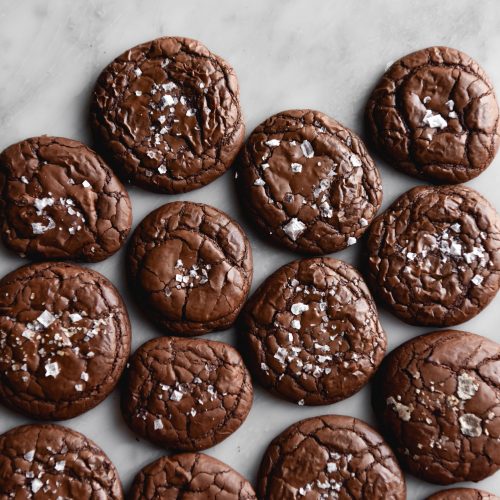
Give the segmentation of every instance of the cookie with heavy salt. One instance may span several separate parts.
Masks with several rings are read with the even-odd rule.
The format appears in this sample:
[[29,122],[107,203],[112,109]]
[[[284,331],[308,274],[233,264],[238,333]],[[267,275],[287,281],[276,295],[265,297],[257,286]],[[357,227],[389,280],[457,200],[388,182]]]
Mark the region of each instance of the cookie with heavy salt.
[[499,109],[492,83],[481,67],[469,56],[455,49],[444,47],[431,47],[407,55],[391,65],[374,90],[368,102],[366,115],[369,134],[379,150],[396,168],[417,177],[440,183],[460,183],[474,178],[489,166],[496,154],[500,141],[500,128]]
[[56,262],[27,265],[12,272],[0,280],[0,400],[11,408],[34,418],[55,420],[72,418],[94,407],[109,395],[115,386],[125,366],[130,350],[131,329],[126,308],[117,290],[106,278],[95,271],[72,264]]
[[382,214],[373,221],[367,240],[368,254],[368,275],[369,283],[376,294],[397,317],[411,324],[430,326],[453,326],[467,321],[482,311],[492,301],[500,286],[500,218],[492,205],[476,191],[463,185],[451,186],[418,186],[403,194]]
[[135,184],[150,190],[167,193],[180,193],[198,188],[212,181],[224,173],[234,159],[244,139],[244,125],[240,106],[238,81],[232,67],[220,57],[214,54],[198,41],[179,37],[163,37],[129,49],[106,67],[100,76],[94,90],[91,111],[91,121],[96,138],[103,152],[114,168]]
[[376,377],[373,393],[373,403],[377,416],[387,438],[392,444],[401,461],[411,473],[424,480],[440,484],[449,484],[462,481],[479,481],[496,472],[500,466],[500,345],[482,336],[455,330],[443,330],[414,338],[396,349],[385,358]]
[[237,183],[241,198],[251,218],[265,235],[278,243],[301,253],[314,254],[323,254],[340,250],[355,243],[363,234],[380,206],[382,198],[382,187],[379,172],[359,137],[354,133],[323,113],[311,110],[292,110],[279,113],[267,119],[252,132],[241,152],[238,162]]
[[96,499],[123,500],[124,496],[117,470],[102,450],[93,442],[80,433],[62,426],[44,424],[46,425],[26,425],[14,428],[0,436],[0,496],[5,499],[9,498],[24,499]]
[[188,202],[175,202],[163,206],[149,214],[137,227],[129,245],[127,269],[131,286],[147,315],[169,334],[187,336],[200,335],[211,331],[227,329],[233,324],[248,295],[253,275],[252,257],[250,244],[241,227],[225,213],[207,205]]
[[155,443],[170,448],[186,451],[194,451],[208,448],[224,440],[239,428],[249,413],[253,399],[253,390],[250,376],[239,353],[228,344],[200,339],[187,339],[172,337],[162,337],[150,341],[142,345],[131,358],[124,390],[122,396],[122,409],[125,420],[135,432]]
[[120,249],[129,233],[132,221],[132,207],[127,191],[108,165],[92,150],[78,141],[57,137],[42,136],[31,138],[10,146],[0,154],[0,217],[3,241],[7,247],[22,256],[34,259],[66,259],[93,262],[105,259]]
[[284,266],[271,275],[254,294],[245,307],[242,319],[242,326],[249,345],[249,354],[253,370],[262,384],[276,394],[300,405],[317,405],[333,403],[351,396],[366,384],[382,361],[386,347],[386,336],[379,322],[377,310],[374,301],[362,277],[355,268],[344,262],[330,258],[314,258],[296,261]]
[[178,500],[186,498],[203,500],[257,500],[256,495],[250,483],[242,476],[228,465],[210,456],[200,453],[184,453],[166,457],[162,457],[146,466],[137,474],[131,487],[130,500],[155,500],[159,499]]
[[361,420],[351,417],[335,415],[325,415],[300,421],[291,426],[275,438],[268,447],[260,466],[257,493],[260,500],[327,499],[378,500],[406,500],[406,486],[404,476],[392,451],[377,432]]

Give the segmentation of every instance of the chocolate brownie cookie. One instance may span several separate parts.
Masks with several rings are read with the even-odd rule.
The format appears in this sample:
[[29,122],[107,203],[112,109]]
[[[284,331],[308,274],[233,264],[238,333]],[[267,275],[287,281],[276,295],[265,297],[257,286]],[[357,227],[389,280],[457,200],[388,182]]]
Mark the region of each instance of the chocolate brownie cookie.
[[0,218],[4,243],[9,248],[20,255],[35,259],[69,259],[91,262],[102,261],[121,248],[130,230],[132,221],[132,210],[130,200],[125,188],[102,159],[92,150],[80,142],[64,138],[43,136],[24,140],[5,149],[0,156]]
[[83,435],[66,427],[45,424],[47,425],[28,425],[17,427],[0,436],[0,498],[31,499],[37,500],[52,499],[69,499],[88,500],[101,499],[120,500],[124,498],[118,473],[109,459],[97,445]]
[[354,133],[323,113],[310,110],[292,110],[279,113],[267,119],[253,131],[241,152],[237,180],[242,199],[251,217],[261,229],[275,241],[296,251],[311,254],[322,254],[340,250],[355,243],[362,235],[380,207],[382,196],[382,187],[379,173],[361,140]]
[[378,319],[377,310],[369,291],[360,274],[348,264],[331,258],[316,258],[296,261],[282,267],[268,278],[247,303],[242,323],[250,345],[249,352],[254,370],[263,384],[277,394],[300,405],[330,404],[348,397],[358,391],[370,378],[382,360],[386,347],[386,337]]
[[500,468],[500,345],[480,336],[465,332],[452,330],[445,330],[417,337],[397,348],[385,359],[376,378],[373,402],[378,417],[401,460],[410,472],[423,479],[437,484],[448,484],[461,481],[478,481],[492,474]]
[[406,499],[406,490],[405,479],[393,454],[380,435],[365,423],[355,418],[335,415],[326,415],[300,421],[287,429],[273,440],[266,452],[259,471],[259,483],[257,492],[261,500],[289,500],[298,498],[315,499],[340,498],[340,499],[401,500]]
[[71,264],[55,262],[34,264],[22,267],[4,277],[0,282],[0,398],[4,404],[31,417],[43,419],[67,419],[78,415],[96,406],[113,390],[123,370],[130,351],[130,324],[125,306],[117,290],[105,277],[90,269]]
[[122,399],[122,409],[126,421],[135,432],[159,445],[185,451],[194,451],[208,448],[220,442],[237,430],[246,418],[252,405],[253,393],[251,379],[240,355],[233,347],[224,343],[198,339],[186,339],[175,337],[162,337],[150,341],[142,345],[131,358]]
[[500,219],[494,208],[476,191],[464,185],[439,187],[423,186],[413,188],[395,201],[388,210],[379,216],[371,226],[367,242],[369,254],[368,267],[370,284],[393,313],[406,322],[417,325],[450,326],[467,321],[483,310],[495,296],[500,285]]
[[427,500],[500,500],[499,496],[481,490],[466,488],[458,488],[441,491],[430,496]]
[[240,226],[222,211],[207,205],[188,202],[175,202],[163,206],[149,214],[136,229],[129,247],[127,268],[131,285],[149,316],[169,333],[186,336],[200,335],[211,331],[227,329],[233,324],[248,295],[253,275],[252,257],[250,243]]
[[136,476],[131,489],[130,500],[152,500],[157,499],[172,500],[188,498],[192,500],[258,500],[250,483],[242,476],[229,466],[210,456],[200,453],[185,453],[161,458],[143,468]]
[[367,108],[367,121],[369,132],[375,144],[384,156],[397,168],[414,176],[441,183],[455,183],[464,182],[477,176],[492,163],[500,142],[500,130],[499,109],[492,84],[481,67],[469,56],[452,48],[442,47],[431,47],[410,54],[395,62],[384,75],[370,97]]
[[223,174],[233,161],[244,139],[244,125],[240,108],[238,80],[231,66],[196,40],[177,37],[164,37],[137,46],[125,52],[104,69],[96,84],[91,111],[92,124],[97,140],[114,166],[133,182],[147,189],[168,193],[186,192],[203,186]]

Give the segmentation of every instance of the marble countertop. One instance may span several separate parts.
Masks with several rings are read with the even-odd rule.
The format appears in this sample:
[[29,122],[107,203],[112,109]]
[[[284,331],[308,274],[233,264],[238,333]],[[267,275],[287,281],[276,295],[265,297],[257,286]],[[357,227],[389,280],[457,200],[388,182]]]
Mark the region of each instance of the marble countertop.
[[[309,107],[321,110],[362,134],[362,113],[368,95],[388,63],[409,52],[431,45],[447,45],[466,51],[482,65],[500,90],[500,2],[496,0],[399,0],[329,0],[253,0],[249,2],[230,0],[169,1],[151,0],[29,0],[12,2],[0,0],[0,132],[0,149],[29,136],[45,134],[75,138],[91,144],[88,122],[88,110],[91,90],[100,70],[122,51],[138,43],[164,35],[182,35],[198,39],[233,64],[241,84],[241,96],[248,132],[269,115],[284,109]],[[331,413],[346,414],[374,423],[369,401],[370,386],[345,401],[325,407],[299,407],[273,397],[257,386],[254,406],[245,424],[232,436],[206,453],[223,460],[254,482],[261,457],[270,440],[291,423],[310,416]],[[116,390],[106,401],[84,415],[64,423],[90,437],[102,447],[117,466],[126,490],[137,470],[166,452],[136,437],[122,421]],[[206,187],[181,196],[166,196],[131,188],[135,225],[154,208],[178,198],[212,204],[238,219],[248,231],[254,251],[255,266],[254,289],[276,268],[297,257],[293,253],[270,246],[242,221],[230,172]],[[138,312],[124,281],[124,251],[93,267],[111,279],[120,288],[132,317],[134,349],[158,333]],[[500,342],[500,294],[483,313],[458,328],[481,334]],[[397,172],[375,156],[383,178],[385,207],[418,181]],[[490,168],[470,183],[500,209],[500,154]],[[389,338],[390,350],[412,336],[428,331],[424,328],[410,327],[382,310],[380,318]],[[440,488],[408,476],[408,499],[420,500]],[[29,420],[0,407],[0,432]],[[24,262],[0,247],[0,275],[4,275]],[[334,255],[356,265],[362,251],[358,244]],[[477,485],[500,495],[500,472]],[[207,336],[235,344],[237,332],[232,330]]]

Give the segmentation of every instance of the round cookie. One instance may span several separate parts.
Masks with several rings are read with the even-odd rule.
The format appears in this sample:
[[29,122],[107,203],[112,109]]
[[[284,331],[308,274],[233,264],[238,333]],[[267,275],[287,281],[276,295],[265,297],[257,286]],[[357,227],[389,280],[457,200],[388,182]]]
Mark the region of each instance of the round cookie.
[[150,317],[170,334],[192,336],[229,328],[234,322],[248,295],[252,280],[253,272],[251,247],[246,235],[238,224],[223,212],[207,205],[188,202],[175,202],[163,206],[149,214],[137,227],[129,245],[127,269],[131,285]]
[[242,476],[229,466],[214,458],[202,453],[184,453],[167,457],[162,457],[143,468],[136,476],[132,485],[130,496],[130,500],[153,500],[159,498],[173,500],[187,498],[191,500],[258,500],[250,483]]
[[0,154],[0,218],[4,244],[10,249],[23,257],[34,259],[67,259],[91,262],[101,261],[119,250],[129,233],[132,221],[132,209],[130,199],[123,185],[106,164],[95,152],[80,142],[63,138],[42,136],[28,139],[8,147]]
[[94,407],[107,397],[115,386],[125,366],[130,350],[130,324],[125,306],[116,288],[103,276],[93,270],[72,264],[56,262],[33,264],[22,267],[12,272],[0,280],[0,398],[3,403],[15,410],[37,419],[66,419],[74,417]]
[[1,498],[32,499],[36,500],[49,499],[77,499],[81,500],[103,498],[114,500],[122,500],[124,496],[117,470],[106,455],[94,442],[77,432],[63,426],[47,424],[43,425],[24,425],[13,429],[0,436],[0,494]]
[[366,114],[368,131],[374,143],[387,160],[403,172],[438,183],[455,183],[464,182],[477,176],[490,165],[498,149],[500,138],[500,125],[498,104],[492,84],[481,67],[469,56],[455,49],[444,47],[431,47],[410,54],[396,61],[386,72],[374,90],[368,102]]
[[360,238],[375,215],[382,201],[382,187],[379,173],[361,140],[357,135],[321,112],[309,110],[291,110],[279,113],[267,119],[252,132],[241,152],[237,180],[241,197],[251,218],[263,232],[278,243],[296,251],[309,254],[323,254],[340,250],[355,243]]
[[406,486],[404,477],[392,452],[380,435],[365,423],[352,417],[333,415],[325,415],[304,420],[292,425],[272,441],[265,454],[259,470],[258,498],[262,500],[290,500],[298,498],[314,499],[335,498],[358,500],[364,499],[377,500],[406,500]]
[[373,395],[373,404],[378,417],[402,462],[411,473],[424,480],[439,484],[449,484],[461,481],[478,481],[492,474],[500,468],[500,345],[480,336],[456,330],[445,330],[417,337],[400,346],[386,357],[377,375]]
[[476,191],[463,185],[455,186],[418,186],[403,194],[383,213],[372,224],[367,241],[369,255],[368,266],[369,283],[394,314],[407,323],[418,325],[439,326],[451,326],[467,321],[483,310],[495,296],[500,285],[500,219],[494,208]]
[[500,498],[496,495],[480,490],[468,488],[457,488],[455,489],[443,490],[443,491],[436,493],[427,498],[427,500],[500,500]]
[[379,322],[376,306],[361,275],[350,264],[331,258],[315,258],[296,261],[284,266],[271,275],[255,293],[245,307],[242,323],[249,343],[249,354],[254,370],[262,384],[278,395],[301,405],[330,404],[351,396],[367,383],[382,360],[386,347],[386,336]]
[[252,406],[253,390],[250,376],[239,353],[228,344],[200,339],[185,339],[177,337],[161,337],[147,342],[140,347],[130,360],[126,385],[122,395],[122,409],[125,419],[132,430],[158,445],[184,451],[194,451],[208,448],[222,441],[238,429],[246,418]]
[[195,40],[177,37],[163,37],[137,46],[126,51],[103,70],[95,87],[91,109],[91,122],[97,140],[111,162],[127,178],[141,187],[158,192],[171,193],[187,192],[205,185],[222,175],[232,163],[244,139],[244,124],[240,107],[238,82],[233,69],[228,63]]

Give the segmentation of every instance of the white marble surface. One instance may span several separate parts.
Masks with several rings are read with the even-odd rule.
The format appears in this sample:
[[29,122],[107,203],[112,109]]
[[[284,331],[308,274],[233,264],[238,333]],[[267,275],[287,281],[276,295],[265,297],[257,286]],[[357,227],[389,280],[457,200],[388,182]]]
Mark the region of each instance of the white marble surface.
[[[444,44],[464,50],[480,62],[500,90],[500,2],[496,0],[414,0],[247,1],[227,0],[182,1],[126,0],[0,0],[0,148],[32,135],[49,134],[91,141],[86,117],[91,89],[100,70],[122,51],[138,43],[163,35],[181,35],[197,38],[236,67],[248,131],[272,113],[292,107],[310,107],[324,111],[355,130],[361,132],[361,117],[366,98],[387,63],[409,52],[429,45]],[[347,401],[324,407],[299,407],[273,397],[257,387],[254,406],[246,423],[234,435],[207,452],[228,463],[254,481],[261,455],[270,440],[292,422],[309,416],[330,413],[349,414],[373,423],[369,402],[369,386]],[[140,467],[166,452],[135,437],[122,422],[116,392],[98,407],[66,424],[88,435],[104,448],[118,468],[126,489]],[[153,209],[175,198],[207,202],[241,220],[230,172],[205,188],[177,197],[153,194],[134,188],[130,189],[134,208],[134,225]],[[139,316],[123,280],[123,251],[94,267],[112,280],[122,291],[132,316],[134,348],[158,333]],[[275,250],[247,227],[254,248],[255,270],[254,288],[276,268],[295,257],[291,252]],[[500,295],[482,314],[460,327],[500,341]],[[384,182],[384,207],[417,182],[396,172],[377,158]],[[468,184],[478,189],[500,209],[500,155],[486,172]],[[382,322],[389,336],[390,349],[427,329],[409,327],[382,310]],[[418,500],[441,488],[408,477],[408,498]],[[28,420],[0,407],[0,432]],[[0,276],[24,262],[0,248]],[[359,244],[335,256],[355,264],[361,251]],[[482,487],[500,495],[500,473],[480,483]],[[234,343],[238,332],[233,330],[209,336]]]

